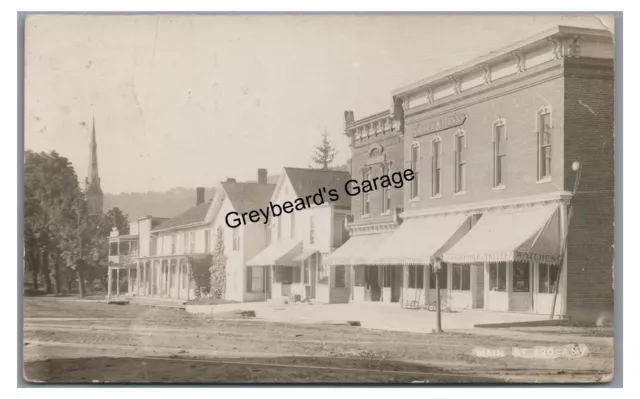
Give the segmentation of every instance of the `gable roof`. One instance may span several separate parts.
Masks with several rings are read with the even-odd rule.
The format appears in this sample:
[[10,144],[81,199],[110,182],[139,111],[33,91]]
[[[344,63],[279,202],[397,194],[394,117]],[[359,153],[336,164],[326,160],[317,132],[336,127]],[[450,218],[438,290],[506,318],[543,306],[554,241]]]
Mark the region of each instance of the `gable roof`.
[[239,213],[250,212],[266,206],[270,200],[276,185],[274,184],[246,183],[240,182],[222,182],[221,185],[226,194],[227,197],[235,211]]
[[346,183],[350,178],[350,173],[346,171],[341,171],[322,169],[305,169],[301,168],[285,167],[284,170],[297,196],[301,198],[318,193],[318,189],[326,188],[328,192],[331,189],[336,189],[340,198],[335,202],[328,201],[325,193],[325,197],[329,205],[341,208],[350,209],[351,205],[351,199],[344,189]]
[[184,226],[204,222],[209,208],[211,204],[211,200],[191,208],[176,216],[157,225],[152,231],[158,231],[181,227]]

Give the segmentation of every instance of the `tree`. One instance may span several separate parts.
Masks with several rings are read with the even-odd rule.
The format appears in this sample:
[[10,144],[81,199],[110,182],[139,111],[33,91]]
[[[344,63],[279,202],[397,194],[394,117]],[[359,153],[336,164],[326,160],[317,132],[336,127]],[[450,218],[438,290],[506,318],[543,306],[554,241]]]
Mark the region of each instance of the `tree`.
[[31,273],[32,277],[33,288],[38,289],[38,277],[40,277],[48,294],[52,289],[52,276],[54,280],[55,291],[58,292],[60,284],[59,275],[56,271],[61,240],[64,236],[62,232],[64,227],[76,219],[76,204],[83,200],[75,171],[67,159],[58,155],[55,151],[48,153],[27,151],[25,157],[24,176],[24,205],[25,225],[24,237],[25,253],[25,269]]
[[330,165],[333,161],[337,151],[332,145],[328,138],[328,134],[325,130],[322,136],[322,141],[320,145],[315,146],[315,153],[312,158],[313,162],[318,165],[323,169],[329,169]]
[[129,234],[129,219],[128,214],[123,212],[120,208],[114,207],[106,212],[103,225],[101,228],[101,235],[105,236],[109,236],[111,230],[114,226],[118,230],[120,234]]
[[218,227],[216,234],[216,242],[211,260],[211,265],[209,269],[211,282],[210,287],[210,291],[212,296],[217,299],[222,299],[225,297],[226,287],[226,260],[224,242],[224,233],[222,227]]

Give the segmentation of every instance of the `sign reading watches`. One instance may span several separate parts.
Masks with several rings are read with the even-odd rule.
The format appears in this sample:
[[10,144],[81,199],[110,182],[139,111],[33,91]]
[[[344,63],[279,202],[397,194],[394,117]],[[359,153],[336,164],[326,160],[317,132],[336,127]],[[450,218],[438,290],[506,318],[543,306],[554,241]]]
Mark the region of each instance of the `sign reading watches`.
[[[327,201],[332,202],[337,202],[340,198],[338,191],[334,188],[328,190],[324,187],[319,189],[315,194],[297,198],[293,201],[285,201],[282,205],[274,203],[270,201],[268,206],[248,212],[240,213],[233,211],[229,212],[225,217],[225,221],[228,227],[234,228],[251,223],[257,223],[261,221],[265,224],[269,223],[270,218],[278,217],[284,213],[288,214],[294,211],[298,211],[325,204]],[[376,190],[392,187],[398,189],[402,188],[405,181],[411,182],[415,177],[414,171],[410,169],[405,169],[404,171],[378,177],[360,182],[353,179],[348,180],[343,187],[347,195],[352,196],[369,193]]]
[[416,137],[422,136],[428,134],[433,133],[462,125],[466,119],[466,114],[456,114],[442,118],[426,123],[421,123],[417,125],[413,133],[413,136]]

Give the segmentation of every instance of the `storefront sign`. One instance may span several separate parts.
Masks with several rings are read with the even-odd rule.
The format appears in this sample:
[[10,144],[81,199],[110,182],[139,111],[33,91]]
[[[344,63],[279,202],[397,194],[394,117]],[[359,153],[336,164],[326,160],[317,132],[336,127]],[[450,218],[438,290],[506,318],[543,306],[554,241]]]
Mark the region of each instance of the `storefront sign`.
[[421,123],[417,125],[413,133],[414,137],[417,137],[444,130],[459,126],[465,123],[466,118],[466,114],[457,114],[438,119],[437,120],[425,123]]

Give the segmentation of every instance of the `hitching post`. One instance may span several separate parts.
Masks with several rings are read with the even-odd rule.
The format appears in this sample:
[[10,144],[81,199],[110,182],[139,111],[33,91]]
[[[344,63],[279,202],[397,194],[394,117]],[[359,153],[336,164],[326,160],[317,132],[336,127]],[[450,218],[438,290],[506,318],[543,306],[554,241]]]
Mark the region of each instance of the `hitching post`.
[[441,302],[440,283],[439,278],[440,270],[442,266],[440,258],[436,258],[434,263],[435,275],[436,281],[435,279],[436,293],[436,304],[437,320],[436,333],[442,333],[441,318]]

